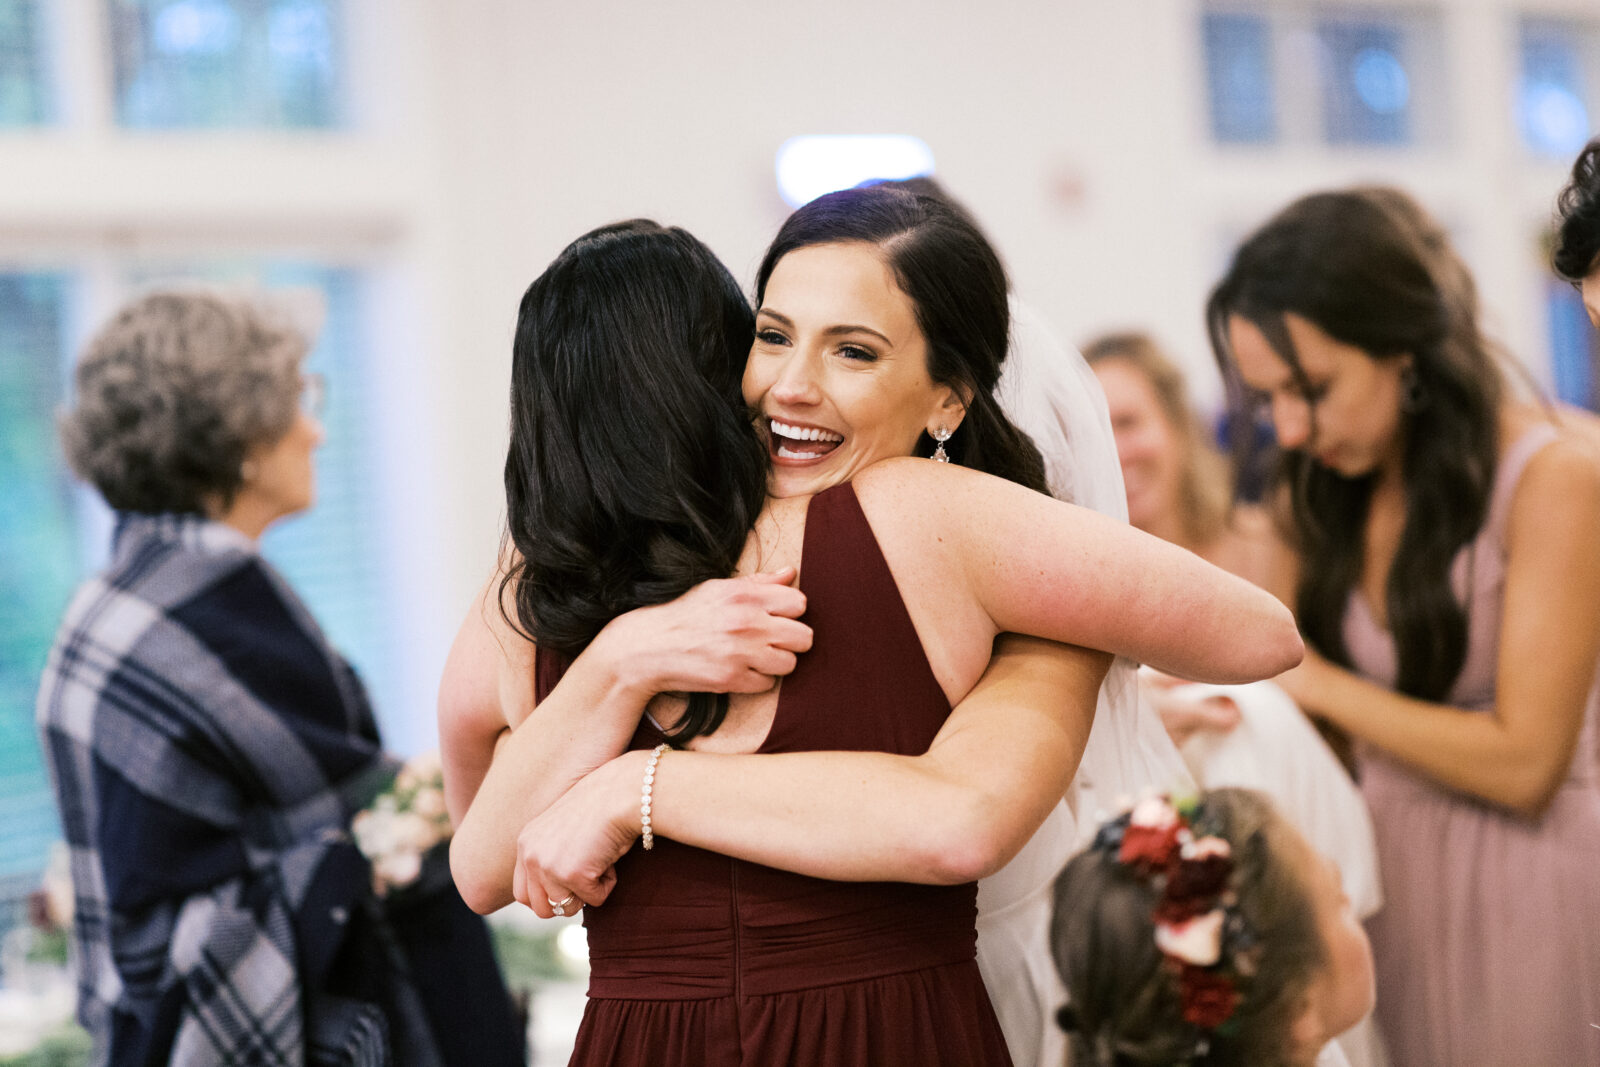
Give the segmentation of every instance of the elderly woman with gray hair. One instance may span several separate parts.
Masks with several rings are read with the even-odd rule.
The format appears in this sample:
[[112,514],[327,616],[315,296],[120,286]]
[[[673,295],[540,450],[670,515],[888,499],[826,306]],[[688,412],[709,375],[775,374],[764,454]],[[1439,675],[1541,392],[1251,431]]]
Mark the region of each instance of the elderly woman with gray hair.
[[522,1062],[523,1045],[482,924],[447,883],[386,902],[376,896],[371,868],[348,834],[352,817],[392,780],[397,764],[383,752],[363,687],[277,571],[258,554],[257,539],[271,523],[310,507],[314,493],[312,454],[323,434],[314,412],[321,382],[302,373],[308,338],[269,304],[240,295],[199,289],[154,292],[124,307],[90,343],[76,368],[76,407],[62,416],[61,433],[70,462],[118,514],[111,563],[74,595],[47,663],[37,713],[72,859],[80,1019],[93,1035],[99,1064],[501,1064]]

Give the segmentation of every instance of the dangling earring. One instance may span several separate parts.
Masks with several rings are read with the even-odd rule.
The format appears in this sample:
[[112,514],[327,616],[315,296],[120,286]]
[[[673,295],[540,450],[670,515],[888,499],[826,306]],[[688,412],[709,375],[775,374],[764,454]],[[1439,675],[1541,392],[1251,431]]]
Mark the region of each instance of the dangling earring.
[[944,447],[944,443],[949,440],[952,435],[952,431],[942,426],[931,433],[937,444],[936,448],[931,458],[937,462],[946,463],[950,462],[950,458]]
[[1402,394],[1400,405],[1402,413],[1414,414],[1424,409],[1431,399],[1413,364],[1408,363],[1402,368],[1401,377]]

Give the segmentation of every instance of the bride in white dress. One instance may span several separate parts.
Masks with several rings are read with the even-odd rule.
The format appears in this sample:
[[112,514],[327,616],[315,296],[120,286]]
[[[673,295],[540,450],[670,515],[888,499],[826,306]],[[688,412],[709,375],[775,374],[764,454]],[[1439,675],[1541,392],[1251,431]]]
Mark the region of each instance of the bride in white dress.
[[[1002,870],[979,883],[978,962],[1016,1067],[1056,1067],[1065,1062],[1067,1044],[1054,1016],[1067,997],[1048,950],[1051,886],[1069,857],[1085,844],[1101,818],[1115,810],[1119,799],[1147,788],[1182,792],[1194,782],[1155,711],[1140,699],[1136,663],[1118,658],[1103,681],[1087,746],[1068,793],[1016,857]],[[996,394],[1008,417],[1034,439],[1045,459],[1051,494],[1126,522],[1124,487],[1105,399],[1098,382],[1079,353],[1058,341],[1037,313],[1013,297],[1011,344]]]

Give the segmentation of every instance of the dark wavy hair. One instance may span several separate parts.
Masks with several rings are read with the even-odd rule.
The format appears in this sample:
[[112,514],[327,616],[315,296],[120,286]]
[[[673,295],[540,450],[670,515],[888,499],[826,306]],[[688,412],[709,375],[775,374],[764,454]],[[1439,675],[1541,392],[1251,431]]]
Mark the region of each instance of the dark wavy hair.
[[[995,251],[966,212],[937,197],[879,185],[844,190],[817,198],[794,212],[782,226],[759,265],[755,298],[759,307],[774,268],[786,254],[808,246],[859,241],[877,246],[903,292],[911,299],[928,351],[929,373],[934,382],[954,388],[968,405],[961,428],[945,446],[951,460],[1047,493],[1043,459],[1031,439],[1005,416],[993,394],[1007,351],[1010,321],[1007,275]],[[933,441],[924,432],[917,446],[920,455],[932,454]]]
[[[1415,227],[1405,225],[1381,197],[1362,190],[1313,194],[1293,203],[1246,240],[1207,304],[1211,343],[1240,425],[1253,425],[1260,402],[1239,383],[1228,344],[1228,321],[1236,315],[1257,326],[1306,392],[1310,389],[1283,320],[1291,312],[1380,362],[1411,356],[1415,382],[1405,415],[1403,468],[1406,520],[1386,586],[1386,605],[1398,652],[1397,690],[1425,700],[1444,700],[1459,673],[1466,654],[1467,618],[1448,580],[1452,561],[1485,523],[1497,458],[1497,417],[1504,390],[1502,374],[1474,316],[1464,315],[1458,279],[1442,277],[1437,266],[1451,261],[1425,245]],[[1374,483],[1373,475],[1347,478],[1316,463],[1306,450],[1283,452],[1278,477],[1290,489],[1292,532],[1303,560],[1295,608],[1308,642],[1337,664],[1350,665],[1341,622],[1364,561],[1363,535]]]
[[[739,385],[754,329],[752,312],[738,284],[708,248],[684,230],[636,219],[595,229],[569,245],[530,286],[522,297],[513,348],[510,441],[504,472],[508,539],[517,551],[501,583],[501,604],[510,589],[522,630],[541,646],[571,656],[579,654],[610,619],[633,609],[672,600],[702,581],[731,575],[765,499],[767,458],[745,412]],[[688,712],[672,735],[676,743],[715,730],[727,713],[727,694],[690,694]]]
[[1558,225],[1552,259],[1555,272],[1565,280],[1578,284],[1600,267],[1600,138],[1590,142],[1577,157],[1568,183],[1557,198]]
[[[1234,867],[1229,883],[1236,913],[1259,947],[1255,973],[1240,989],[1240,1004],[1226,1026],[1204,1033],[1183,1019],[1178,983],[1156,943],[1153,917],[1160,895],[1152,881],[1118,859],[1116,848],[1093,847],[1071,859],[1055,882],[1050,942],[1053,957],[1071,1000],[1057,1017],[1069,1036],[1072,1063],[1084,1067],[1164,1067],[1175,1063],[1201,1067],[1271,1067],[1292,1062],[1291,1027],[1302,1011],[1315,973],[1328,963],[1328,950],[1317,925],[1305,876],[1286,859],[1294,853],[1289,828],[1262,793],[1227,787],[1202,794],[1196,816],[1230,844]],[[1204,1035],[1206,1050],[1196,1054]]]

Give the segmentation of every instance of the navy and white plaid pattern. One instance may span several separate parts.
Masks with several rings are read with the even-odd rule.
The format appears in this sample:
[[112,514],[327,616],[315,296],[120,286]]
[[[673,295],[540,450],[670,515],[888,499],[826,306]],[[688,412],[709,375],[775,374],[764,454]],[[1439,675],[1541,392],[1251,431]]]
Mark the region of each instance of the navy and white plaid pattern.
[[[360,684],[286,585],[243,534],[196,516],[123,516],[119,522],[111,566],[80,589],[68,609],[43,675],[36,713],[71,852],[81,1021],[95,1037],[97,1064],[161,1061],[179,1065],[384,1064],[393,1046],[415,1044],[414,1034],[394,1035],[379,1004],[327,995],[319,985],[356,910],[371,907],[369,871],[345,832],[351,818],[392,775]],[[408,1049],[407,1062],[431,1063],[429,1049]]]

